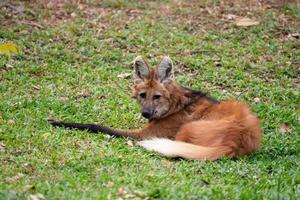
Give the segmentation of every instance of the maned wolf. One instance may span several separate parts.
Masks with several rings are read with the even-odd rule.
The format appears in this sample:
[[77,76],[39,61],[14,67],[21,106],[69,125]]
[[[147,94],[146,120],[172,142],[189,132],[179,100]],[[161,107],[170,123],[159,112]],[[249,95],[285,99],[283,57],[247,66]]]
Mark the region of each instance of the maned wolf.
[[259,149],[262,136],[259,119],[250,110],[247,105],[239,101],[233,100],[223,102],[219,102],[204,93],[181,86],[174,81],[173,66],[171,59],[168,57],[164,57],[156,69],[152,69],[142,57],[138,56],[134,61],[135,73],[135,84],[133,88],[133,96],[137,100],[141,107],[141,114],[150,121],[144,128],[132,130],[123,130],[115,129],[93,124],[69,123],[50,119],[49,122],[55,126],[74,128],[81,130],[87,130],[94,133],[100,132],[114,136],[122,136],[135,138],[141,140],[137,144],[149,150],[158,152],[163,155],[170,157],[181,157],[189,159],[210,160],[215,160],[225,156],[230,158],[251,153]]

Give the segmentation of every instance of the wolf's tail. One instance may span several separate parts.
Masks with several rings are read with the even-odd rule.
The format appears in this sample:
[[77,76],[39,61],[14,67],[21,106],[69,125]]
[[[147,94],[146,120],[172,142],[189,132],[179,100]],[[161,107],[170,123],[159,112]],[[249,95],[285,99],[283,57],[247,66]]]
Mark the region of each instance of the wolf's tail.
[[99,125],[93,124],[72,123],[70,122],[63,122],[51,119],[48,119],[48,122],[52,125],[56,127],[62,127],[74,129],[80,130],[84,130],[88,131],[92,133],[104,133],[108,135],[119,137],[120,136],[125,136],[124,131],[114,129]]

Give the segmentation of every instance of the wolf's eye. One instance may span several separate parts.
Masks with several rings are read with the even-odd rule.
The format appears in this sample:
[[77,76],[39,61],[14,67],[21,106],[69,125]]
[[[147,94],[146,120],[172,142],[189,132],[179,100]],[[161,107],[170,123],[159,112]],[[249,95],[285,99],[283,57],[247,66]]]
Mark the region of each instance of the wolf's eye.
[[147,93],[143,92],[138,95],[142,98],[146,98],[146,94]]
[[153,98],[155,100],[160,99],[161,95],[157,94],[158,95],[154,95]]

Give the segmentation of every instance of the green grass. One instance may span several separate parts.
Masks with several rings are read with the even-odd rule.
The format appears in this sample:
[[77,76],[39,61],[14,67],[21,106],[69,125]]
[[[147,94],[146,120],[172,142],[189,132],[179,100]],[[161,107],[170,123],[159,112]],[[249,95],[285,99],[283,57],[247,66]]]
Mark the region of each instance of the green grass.
[[[205,7],[213,10],[222,8],[221,1],[212,1],[176,4],[172,1],[150,1],[144,4],[136,1],[105,1],[101,2],[91,1],[80,8],[75,4],[70,3],[58,8],[49,8],[42,4],[16,1],[17,6],[22,5],[29,10],[34,11],[33,15],[27,12],[10,16],[10,10],[0,9],[0,21],[3,25],[0,30],[0,38],[16,43],[22,50],[16,55],[0,56],[0,142],[6,146],[0,153],[0,199],[26,199],[32,195],[39,193],[49,199],[115,199],[119,197],[125,199],[300,199],[300,193],[300,106],[299,82],[300,78],[300,61],[299,39],[290,39],[287,34],[299,32],[299,7],[291,5],[276,9],[253,10],[251,14],[262,22],[255,27],[237,27],[231,22],[222,21],[218,11],[212,16],[204,11],[199,11]],[[138,106],[131,97],[132,80],[119,78],[119,74],[132,72],[131,61],[138,55],[145,55],[151,64],[156,64],[162,55],[168,55],[173,59],[176,69],[177,81],[186,86],[201,89],[221,100],[236,98],[246,102],[257,114],[261,120],[264,133],[262,148],[255,154],[231,160],[225,159],[212,162],[167,159],[155,153],[147,152],[139,147],[128,145],[128,139],[89,134],[85,132],[50,127],[46,120],[49,116],[68,121],[99,123],[118,128],[129,128],[140,127],[146,122],[140,115]],[[243,7],[227,6],[225,14],[233,12],[238,15],[245,16],[245,11],[238,12],[234,9]],[[280,129],[286,123],[291,131],[283,133]],[[40,24],[42,28],[31,25],[30,20]],[[66,13],[62,15],[55,12],[60,9]],[[14,68],[5,68],[4,64],[10,64]],[[164,13],[167,7],[169,14]]]

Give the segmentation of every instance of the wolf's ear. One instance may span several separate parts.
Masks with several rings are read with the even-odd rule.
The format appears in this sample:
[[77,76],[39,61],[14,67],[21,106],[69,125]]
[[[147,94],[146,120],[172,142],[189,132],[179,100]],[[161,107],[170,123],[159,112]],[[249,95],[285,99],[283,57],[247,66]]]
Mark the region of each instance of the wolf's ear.
[[160,64],[157,66],[156,71],[156,76],[159,82],[164,83],[166,83],[170,81],[174,80],[174,73],[172,60],[169,57],[165,56],[162,60]]
[[134,61],[135,77],[135,81],[144,81],[145,79],[149,79],[150,74],[150,70],[148,65],[142,56],[138,56]]

